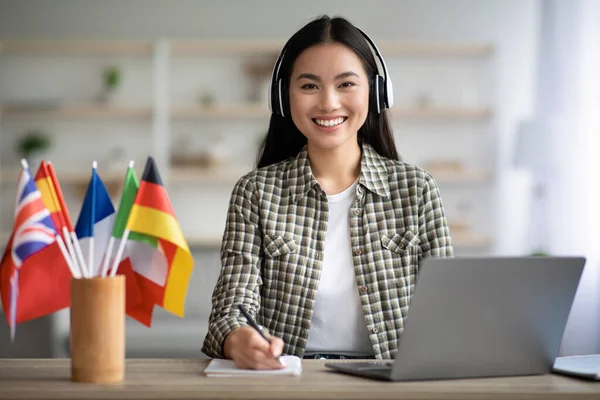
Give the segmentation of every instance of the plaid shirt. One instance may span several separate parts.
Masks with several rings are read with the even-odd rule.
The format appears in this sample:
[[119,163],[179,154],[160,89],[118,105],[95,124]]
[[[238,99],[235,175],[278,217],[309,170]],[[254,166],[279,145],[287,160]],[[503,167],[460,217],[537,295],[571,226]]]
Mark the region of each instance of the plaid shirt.
[[[312,174],[306,147],[296,157],[251,172],[238,181],[232,192],[221,249],[222,269],[212,296],[212,309],[202,351],[210,357],[223,357],[222,346],[225,338],[234,328],[248,324],[235,305],[243,303],[265,333],[280,337],[285,341],[284,353],[303,357],[308,336],[321,269],[328,216],[328,197]],[[352,256],[357,285],[366,323],[376,358],[392,358],[396,352],[398,340],[402,332],[420,261],[425,257],[446,257],[454,254],[438,188],[432,176],[418,167],[382,157],[366,143],[362,148],[361,172],[356,190],[357,199],[349,211]]]

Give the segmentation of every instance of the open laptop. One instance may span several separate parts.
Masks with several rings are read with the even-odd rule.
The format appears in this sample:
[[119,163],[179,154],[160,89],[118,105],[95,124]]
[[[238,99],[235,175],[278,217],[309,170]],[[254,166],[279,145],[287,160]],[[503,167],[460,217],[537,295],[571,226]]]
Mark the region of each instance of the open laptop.
[[416,286],[394,361],[382,361],[353,363],[333,362],[324,365],[337,371],[367,377],[392,381],[530,375],[550,373],[559,350],[563,334],[585,262],[583,257],[536,257],[458,258],[427,258],[421,264]]

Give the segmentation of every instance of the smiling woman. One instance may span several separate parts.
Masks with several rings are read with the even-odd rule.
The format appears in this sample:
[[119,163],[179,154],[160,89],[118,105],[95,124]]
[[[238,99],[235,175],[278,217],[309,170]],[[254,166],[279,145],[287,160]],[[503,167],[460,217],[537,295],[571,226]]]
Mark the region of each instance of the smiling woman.
[[358,160],[361,156],[357,138],[358,132],[365,121],[368,113],[369,83],[367,75],[357,54],[345,45],[335,42],[309,47],[297,58],[292,71],[289,89],[292,121],[307,139],[309,154],[315,156],[319,153],[335,151]]
[[[282,367],[276,360],[282,352],[304,357],[347,358],[393,358],[402,331],[420,262],[423,258],[453,256],[453,249],[438,187],[431,175],[416,166],[400,161],[386,110],[393,105],[392,87],[383,58],[369,37],[345,19],[324,17],[313,20],[290,38],[275,63],[269,104],[272,114],[269,129],[257,161],[257,169],[240,178],[233,190],[221,250],[222,270],[213,293],[213,304],[203,350],[208,356],[232,358],[238,367],[266,369]],[[236,308],[242,303],[270,338],[266,340],[254,329],[248,327]]]

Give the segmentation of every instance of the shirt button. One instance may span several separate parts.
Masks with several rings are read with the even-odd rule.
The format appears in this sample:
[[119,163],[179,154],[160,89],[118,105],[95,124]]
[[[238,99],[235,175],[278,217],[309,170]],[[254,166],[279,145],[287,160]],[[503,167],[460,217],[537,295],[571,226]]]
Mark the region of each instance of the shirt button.
[[273,244],[272,244],[268,246],[269,251],[274,252],[276,250],[276,246]]
[[361,251],[360,249],[356,249],[354,252],[354,253],[356,256],[360,256],[361,255]]
[[360,292],[363,293],[367,293],[368,289],[366,285],[365,287],[364,285],[360,287]]
[[353,210],[353,215],[355,216],[359,216],[361,212],[361,210],[360,209],[357,209]]
[[371,331],[373,334],[377,334],[379,331],[377,327],[373,327],[371,330]]

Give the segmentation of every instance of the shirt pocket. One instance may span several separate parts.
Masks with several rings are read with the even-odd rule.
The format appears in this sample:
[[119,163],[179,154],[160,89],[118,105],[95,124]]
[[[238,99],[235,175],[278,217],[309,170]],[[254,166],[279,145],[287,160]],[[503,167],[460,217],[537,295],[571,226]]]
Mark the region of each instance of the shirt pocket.
[[389,250],[394,253],[400,254],[400,255],[404,254],[407,250],[411,250],[415,246],[417,246],[420,242],[420,238],[412,231],[408,231],[403,235],[396,233],[390,235],[386,234],[381,234],[381,242],[383,247]]
[[401,291],[404,296],[409,294],[416,278],[420,256],[420,237],[413,231],[407,231],[401,234],[399,233],[383,233],[380,238],[382,247],[384,262],[389,271],[393,272],[393,277],[397,286]]
[[263,237],[263,248],[264,256],[261,273],[263,280],[261,288],[261,307],[265,321],[274,321],[278,319],[277,316],[281,309],[281,304],[290,304],[289,295],[294,292],[294,285],[303,282],[298,276],[304,274],[304,268],[299,261],[301,252],[298,244],[290,234],[281,232],[272,233],[265,233]]
[[266,257],[275,258],[284,255],[296,252],[297,247],[294,239],[286,235],[275,235],[265,234],[264,239],[264,250]]
[[285,233],[265,233],[263,239],[263,249],[264,253],[263,268],[263,273],[265,288],[275,288],[278,290],[287,290],[287,286],[292,282],[296,281],[294,275],[300,273],[300,250],[292,235]]

